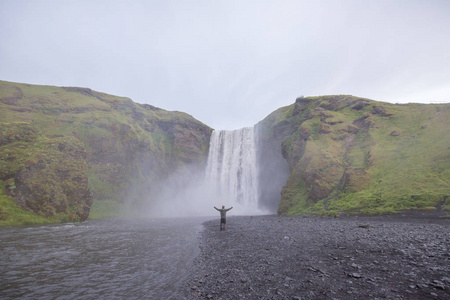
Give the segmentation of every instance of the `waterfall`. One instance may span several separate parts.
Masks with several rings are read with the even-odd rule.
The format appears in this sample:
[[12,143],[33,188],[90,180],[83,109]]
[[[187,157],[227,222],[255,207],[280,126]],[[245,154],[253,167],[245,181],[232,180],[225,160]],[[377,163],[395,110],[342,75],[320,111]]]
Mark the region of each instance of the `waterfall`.
[[237,130],[231,131],[213,131],[210,141],[210,146],[206,170],[206,181],[209,186],[214,192],[214,202],[218,205],[234,206],[234,214],[258,214],[263,213],[258,207],[259,192],[256,159],[255,135],[253,127],[248,127]]

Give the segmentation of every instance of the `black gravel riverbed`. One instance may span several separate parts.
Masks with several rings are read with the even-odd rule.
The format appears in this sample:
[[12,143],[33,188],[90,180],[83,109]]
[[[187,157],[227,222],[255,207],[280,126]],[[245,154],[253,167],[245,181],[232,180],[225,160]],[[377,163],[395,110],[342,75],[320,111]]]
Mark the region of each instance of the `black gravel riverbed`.
[[252,217],[228,217],[227,231],[219,231],[219,219],[205,223],[200,242],[201,253],[195,261],[195,269],[186,282],[184,293],[186,299],[450,299],[450,220],[429,216],[404,214],[391,216],[331,218],[262,216]]

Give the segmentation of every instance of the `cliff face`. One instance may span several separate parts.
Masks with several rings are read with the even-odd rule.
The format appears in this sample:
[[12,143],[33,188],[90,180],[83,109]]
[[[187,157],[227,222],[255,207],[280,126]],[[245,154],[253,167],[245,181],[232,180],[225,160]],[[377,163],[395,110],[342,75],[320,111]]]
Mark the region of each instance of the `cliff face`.
[[[14,123],[1,123],[0,140],[0,178],[5,182],[7,194],[14,197],[17,204],[26,210],[48,218],[55,217],[67,221],[74,221],[87,219],[92,201],[92,193],[88,186],[88,182],[86,174],[88,168],[85,160],[87,155],[84,145],[72,137],[40,137],[37,130],[31,123],[14,122]],[[9,215],[3,215],[5,219]]]
[[[13,202],[26,211],[30,211],[51,221],[64,221],[85,220],[89,215],[97,217],[118,215],[123,207],[132,207],[153,200],[145,195],[150,187],[155,187],[177,169],[192,165],[203,165],[206,161],[211,129],[185,113],[167,111],[148,105],[137,104],[127,98],[113,96],[82,88],[64,88],[0,82],[0,184],[2,201],[0,219],[4,224],[22,222],[14,219],[12,211]],[[140,183],[145,183],[146,189],[142,191]]]
[[[127,98],[113,96],[83,88],[39,86],[4,82],[0,81],[0,225],[84,220],[88,217],[105,217],[154,208],[153,203],[166,200],[176,186],[180,191],[196,180],[192,174],[204,168],[212,129],[184,113],[167,111],[148,105],[137,104]],[[349,96],[322,96],[297,99],[293,105],[280,108],[256,125],[261,196],[260,203],[262,207],[287,215],[313,213],[336,215],[342,212],[355,213],[384,213],[407,209],[450,209],[450,104],[424,105],[417,104],[395,105]]]
[[[450,123],[450,105],[425,105],[417,104],[395,105],[349,96],[323,96],[297,99],[295,104],[277,110],[257,125],[261,130],[260,139],[266,147],[275,153],[279,151],[288,163],[289,167],[288,178],[281,190],[281,199],[278,209],[278,213],[287,215],[309,213],[336,214],[340,212],[359,213],[384,213],[407,209],[450,209],[450,158],[450,134],[448,130]],[[278,162],[277,169],[282,170],[282,164]]]
[[258,178],[260,193],[260,198],[259,203],[262,209],[267,209],[271,212],[276,212],[278,208],[280,200],[280,191],[285,184],[289,176],[289,165],[283,156],[281,150],[281,145],[284,138],[293,134],[293,127],[291,123],[285,120],[286,108],[281,108],[271,114],[255,126],[257,151]]

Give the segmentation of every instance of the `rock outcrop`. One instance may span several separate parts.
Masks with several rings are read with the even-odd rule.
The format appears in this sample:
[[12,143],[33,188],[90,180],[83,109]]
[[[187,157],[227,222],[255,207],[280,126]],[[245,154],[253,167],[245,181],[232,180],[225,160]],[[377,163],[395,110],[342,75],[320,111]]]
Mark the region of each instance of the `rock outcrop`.
[[[171,112],[146,104],[138,104],[129,99],[97,92],[87,88],[39,86],[0,81],[0,203],[0,224],[17,224],[42,222],[28,219],[33,217],[16,217],[17,211],[30,212],[51,222],[84,220],[88,217],[118,216],[120,212],[137,213],[144,208],[151,210],[156,199],[165,201],[167,193],[175,185],[181,190],[197,179],[191,174],[205,167],[212,128],[181,112]],[[337,215],[345,213],[387,213],[407,209],[450,210],[450,131],[450,105],[389,104],[356,97],[343,95],[299,98],[294,104],[278,109],[256,125],[261,196],[260,203],[263,208],[288,215],[311,213]]]
[[[129,99],[97,92],[87,88],[39,86],[4,82],[0,82],[0,182],[5,191],[21,208],[54,221],[68,221],[85,220],[90,213],[93,217],[116,216],[126,208],[138,212],[140,206],[151,201],[151,191],[158,188],[160,184],[176,170],[195,165],[201,166],[206,163],[210,135],[212,129],[184,113],[166,111],[150,105],[135,103]],[[2,212],[0,218],[12,218],[11,213]]]
[[[278,213],[291,215],[309,213],[315,213],[337,215],[343,212],[352,213],[388,213],[406,209],[431,209],[450,208],[449,196],[450,164],[450,133],[448,132],[450,116],[450,105],[424,105],[416,104],[394,105],[351,96],[324,96],[318,97],[299,98],[293,105],[281,108],[270,115],[258,124],[263,151],[271,154],[260,161],[261,166],[267,161],[278,161],[277,166],[271,166],[265,170],[266,176],[274,169],[282,175],[285,168],[279,158],[280,153],[289,165],[288,177],[284,184],[276,183],[281,193],[281,199],[272,198],[275,203],[280,199]],[[271,160],[268,156],[279,157]]]

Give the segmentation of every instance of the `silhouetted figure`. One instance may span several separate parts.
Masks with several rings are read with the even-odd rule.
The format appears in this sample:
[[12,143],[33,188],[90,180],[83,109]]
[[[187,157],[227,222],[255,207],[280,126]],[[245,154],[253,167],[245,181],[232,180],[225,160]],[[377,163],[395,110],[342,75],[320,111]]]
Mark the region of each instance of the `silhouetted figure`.
[[220,229],[221,231],[226,229],[226,212],[232,209],[234,207],[231,207],[227,209],[226,210],[224,205],[222,205],[222,209],[217,209],[219,208],[214,207],[216,210],[220,212],[221,217],[220,224]]

